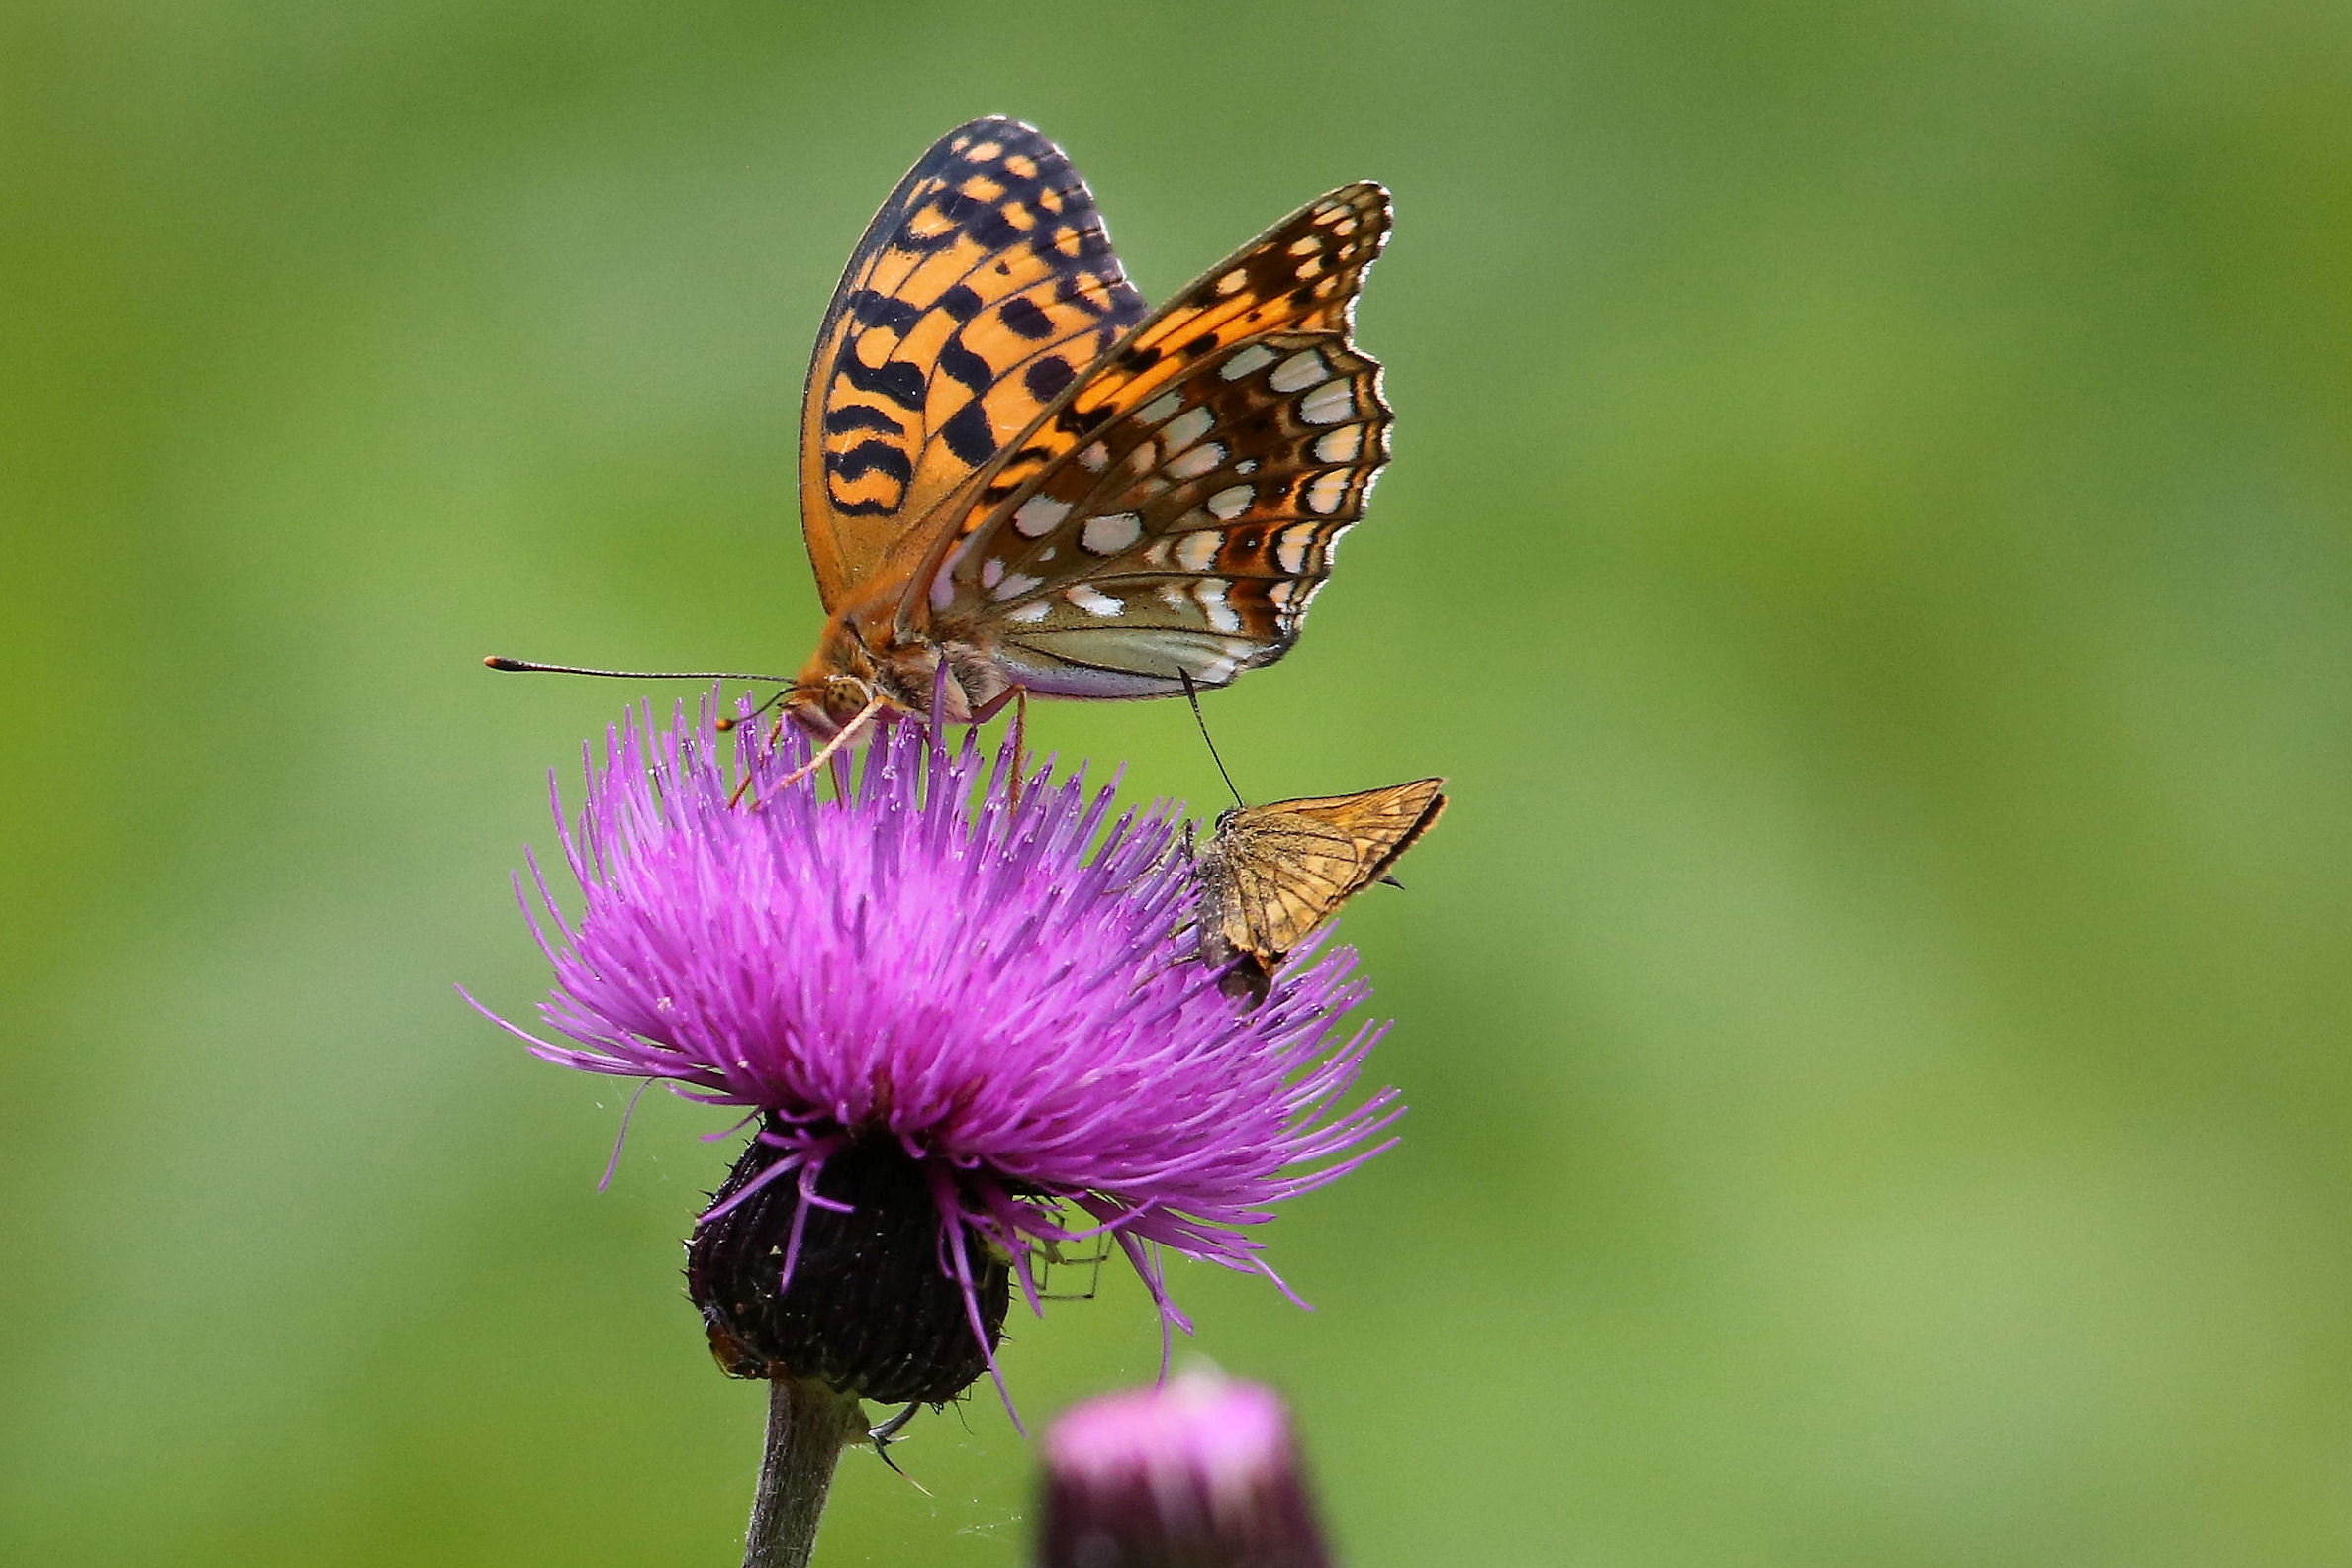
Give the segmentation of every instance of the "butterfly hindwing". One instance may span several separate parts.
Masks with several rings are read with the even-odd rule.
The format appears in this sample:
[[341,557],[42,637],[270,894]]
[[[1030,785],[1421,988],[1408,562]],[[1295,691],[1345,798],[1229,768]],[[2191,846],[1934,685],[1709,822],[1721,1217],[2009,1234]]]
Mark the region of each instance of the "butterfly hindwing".
[[1352,302],[1388,230],[1387,194],[1374,184],[1344,187],[1306,207],[1204,276],[1099,362],[1003,456],[980,474],[960,534],[942,540],[922,589],[933,636],[987,649],[1020,685],[1043,695],[1149,696],[1177,692],[1180,669],[1207,687],[1279,657],[1293,643],[1341,532],[1361,516],[1371,482],[1386,458],[1390,415],[1378,392],[1378,365],[1348,341]]
[[817,336],[803,403],[800,484],[804,533],[823,602],[830,611],[872,574],[890,550],[1146,314],[1145,301],[1126,279],[1086,184],[1052,140],[1020,122],[993,116],[960,126],[935,142],[883,205],[853,253]]
[[1439,817],[1446,804],[1442,778],[1430,778],[1343,796],[1303,798],[1226,812],[1197,863],[1203,889],[1203,957],[1217,966],[1240,961],[1243,986],[1258,995],[1282,959],[1334,915],[1346,900],[1383,875]]

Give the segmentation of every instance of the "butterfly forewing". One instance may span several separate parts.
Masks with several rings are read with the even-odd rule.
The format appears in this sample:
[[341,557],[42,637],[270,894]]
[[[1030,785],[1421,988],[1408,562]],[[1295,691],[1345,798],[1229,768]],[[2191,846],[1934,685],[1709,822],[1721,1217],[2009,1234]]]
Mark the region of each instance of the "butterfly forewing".
[[1430,778],[1343,796],[1296,799],[1227,812],[1197,862],[1203,892],[1203,957],[1217,966],[1240,960],[1244,987],[1260,995],[1270,972],[1353,895],[1380,876],[1437,819],[1446,805],[1442,778]]
[[1020,685],[1045,695],[1143,696],[1174,693],[1182,671],[1209,687],[1286,652],[1328,568],[1338,534],[1357,519],[1386,452],[1390,415],[1378,392],[1378,365],[1347,341],[1352,302],[1387,231],[1388,204],[1381,188],[1364,183],[1336,191],[1303,209],[1207,274],[1092,368],[996,462],[980,474],[959,533],[940,541],[938,566],[921,580],[932,636],[987,649]]
[[1145,302],[1124,276],[1088,188],[1053,141],[1019,121],[990,117],[961,126],[936,142],[885,202],[854,252],[819,330],[803,404],[801,490],[804,532],[823,602],[830,611],[873,573],[892,547],[999,451],[1147,313]]

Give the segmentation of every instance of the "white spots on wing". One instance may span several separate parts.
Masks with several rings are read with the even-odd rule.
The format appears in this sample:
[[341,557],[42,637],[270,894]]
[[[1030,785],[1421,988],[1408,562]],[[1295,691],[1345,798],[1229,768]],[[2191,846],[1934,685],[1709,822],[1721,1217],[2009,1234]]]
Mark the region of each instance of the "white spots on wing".
[[1004,602],[1020,597],[1040,586],[1043,580],[1037,577],[1015,573],[1004,577],[990,593],[990,598],[997,602]]
[[1130,450],[1123,461],[1123,465],[1130,474],[1140,477],[1149,474],[1159,466],[1159,447],[1157,443],[1147,440]]
[[1175,583],[1164,583],[1156,590],[1156,597],[1171,609],[1182,613],[1188,613],[1193,607],[1191,600],[1181,585]]
[[1231,355],[1219,368],[1219,378],[1229,382],[1241,380],[1273,362],[1277,356],[1263,344],[1252,344]]
[[1018,623],[1031,624],[1041,621],[1050,613],[1051,607],[1049,600],[1040,600],[1015,606],[1005,612],[1005,618]]
[[1145,564],[1156,567],[1165,567],[1170,563],[1171,553],[1171,540],[1164,537],[1155,541],[1144,551],[1142,559]]
[[1269,377],[1269,383],[1275,391],[1286,394],[1299,391],[1326,379],[1327,369],[1319,350],[1309,349],[1292,355],[1275,368]]
[[1296,636],[1301,626],[1309,602],[1320,584],[1320,580],[1277,584],[1284,592],[1277,597],[1269,592],[1273,601],[1277,631],[1286,636]]
[[1246,485],[1234,485],[1226,488],[1209,497],[1205,505],[1210,513],[1221,521],[1229,521],[1249,508],[1254,497],[1253,487]]
[[1169,419],[1181,410],[1185,401],[1181,391],[1172,391],[1144,406],[1135,416],[1144,423],[1158,424]]
[[1247,285],[1247,273],[1239,268],[1218,277],[1215,287],[1220,296],[1235,294]]
[[1004,575],[1005,570],[1004,563],[1000,560],[992,557],[984,563],[980,575],[981,584],[985,590],[992,590],[997,587]]
[[1035,539],[1050,533],[1062,523],[1072,509],[1071,504],[1059,501],[1041,493],[1032,496],[1018,507],[1012,515],[1013,526],[1023,537]]
[[1176,479],[1186,480],[1198,478],[1215,470],[1224,460],[1226,448],[1219,442],[1208,442],[1184,452],[1166,465],[1165,472]]
[[1260,465],[1256,458],[1242,460],[1235,464],[1235,471],[1239,474],[1246,476],[1256,473]]
[[1202,578],[1193,584],[1193,594],[1211,627],[1220,632],[1238,632],[1242,625],[1241,616],[1226,601],[1228,584],[1224,579]]
[[1318,526],[1310,523],[1297,523],[1283,530],[1276,546],[1277,562],[1283,572],[1294,575],[1303,571],[1317,537]]
[[927,597],[933,610],[945,610],[953,601],[955,591],[953,575],[970,545],[970,537],[959,540],[950,550],[930,582]]
[[1131,510],[1088,517],[1081,530],[1081,543],[1086,551],[1099,556],[1114,555],[1129,548],[1140,539],[1143,530],[1141,516]]
[[1214,424],[1215,416],[1206,407],[1195,407],[1168,424],[1161,434],[1161,439],[1167,451],[1173,453],[1181,451],[1205,435]]
[[1109,456],[1106,445],[1100,441],[1096,441],[1078,451],[1077,461],[1089,472],[1100,474],[1108,464]]
[[1301,401],[1298,412],[1309,423],[1332,424],[1348,417],[1355,412],[1354,384],[1346,380],[1334,380],[1318,388]]
[[1320,515],[1330,515],[1338,511],[1344,504],[1351,489],[1352,472],[1344,469],[1335,469],[1318,476],[1307,489],[1304,499],[1309,509]]
[[1124,601],[1117,598],[1103,593],[1089,585],[1081,583],[1066,589],[1063,596],[1068,602],[1088,614],[1100,618],[1109,618],[1121,614],[1126,608]]
[[1311,449],[1314,460],[1324,463],[1343,463],[1355,461],[1362,447],[1363,426],[1353,424],[1329,431],[1316,439]]
[[1196,573],[1205,571],[1215,562],[1222,536],[1214,531],[1203,531],[1184,535],[1177,541],[1176,555],[1178,566],[1187,572]]
[[1279,611],[1286,611],[1292,597],[1298,587],[1297,583],[1289,579],[1277,579],[1268,585],[1267,594],[1270,602]]

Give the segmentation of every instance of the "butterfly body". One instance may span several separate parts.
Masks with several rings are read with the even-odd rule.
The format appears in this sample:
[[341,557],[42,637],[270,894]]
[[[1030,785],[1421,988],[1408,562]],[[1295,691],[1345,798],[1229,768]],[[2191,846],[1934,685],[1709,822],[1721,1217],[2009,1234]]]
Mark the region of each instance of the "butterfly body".
[[1304,798],[1231,809],[1220,815],[1208,842],[1195,853],[1195,874],[1201,888],[1199,958],[1223,972],[1227,994],[1263,1001],[1282,961],[1339,911],[1348,898],[1386,875],[1399,857],[1436,821],[1446,805],[1442,778],[1429,778],[1342,796]]
[[[888,612],[866,619],[851,610],[830,616],[815,651],[794,685],[791,709],[801,724],[820,738],[837,734],[878,697],[893,711],[928,715],[935,690],[945,691],[943,720],[967,724],[1011,689],[983,646],[969,647],[898,632]],[[939,688],[935,674],[943,661],[949,665],[949,680]]]
[[1211,688],[1278,658],[1294,643],[1341,532],[1356,520],[1388,449],[1377,364],[1352,344],[1352,303],[1389,229],[1387,193],[1371,183],[1343,186],[1292,214],[1154,313],[1125,277],[1086,186],[1053,142],[1020,122],[993,117],[964,125],[937,141],[887,200],[852,256],[820,330],[803,403],[800,485],[804,533],[828,622],[787,704],[807,728],[831,736],[876,707],[925,714],[943,662],[951,722],[987,713],[1014,693],[1096,699],[1176,695],[1184,677]]

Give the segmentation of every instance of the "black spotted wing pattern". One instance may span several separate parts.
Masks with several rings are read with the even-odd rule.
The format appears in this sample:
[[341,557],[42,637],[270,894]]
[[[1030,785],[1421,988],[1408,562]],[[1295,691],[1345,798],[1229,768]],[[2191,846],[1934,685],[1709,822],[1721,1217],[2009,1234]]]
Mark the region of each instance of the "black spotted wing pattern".
[[823,602],[830,611],[871,576],[892,547],[1026,426],[1146,313],[1146,304],[1124,275],[1090,192],[1062,151],[1033,127],[993,116],[957,127],[932,146],[886,201],[851,257],[817,336],[803,403],[800,484],[804,532]]

